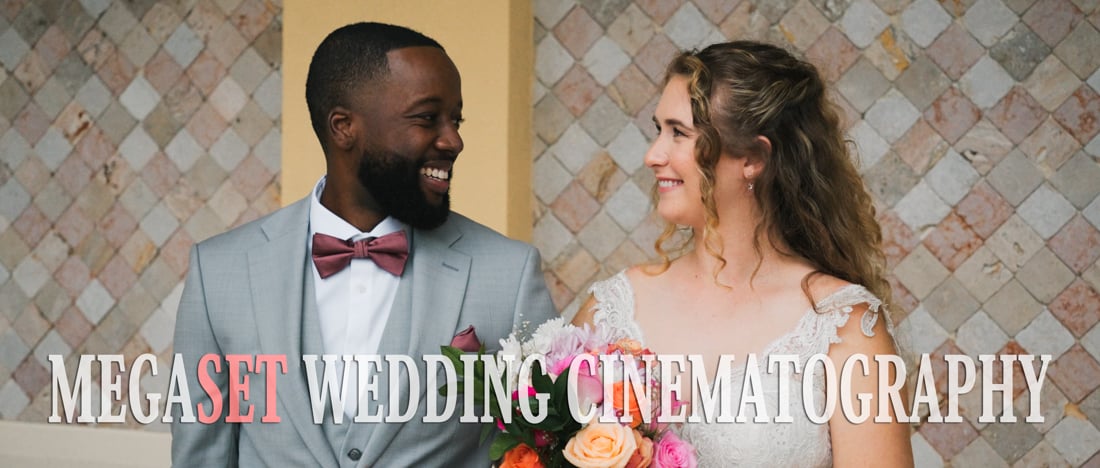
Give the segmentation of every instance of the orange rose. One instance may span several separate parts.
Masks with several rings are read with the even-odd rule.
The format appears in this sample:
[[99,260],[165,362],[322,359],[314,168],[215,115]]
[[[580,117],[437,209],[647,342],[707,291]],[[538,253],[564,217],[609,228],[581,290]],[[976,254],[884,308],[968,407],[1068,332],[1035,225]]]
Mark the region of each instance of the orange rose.
[[538,454],[530,447],[525,444],[521,444],[505,453],[500,468],[544,468],[544,466],[539,458]]
[[644,436],[638,431],[634,429],[633,434],[637,445],[637,449],[628,461],[626,468],[648,468],[652,462],[654,445],[652,441]]
[[[613,384],[612,406],[622,414],[630,413],[632,419],[629,424],[631,428],[635,428],[643,422],[640,408],[636,397],[630,384],[625,381],[620,381]],[[625,385],[628,396],[627,404],[624,408],[623,393],[623,388]]]
[[600,423],[596,420],[576,433],[573,438],[569,440],[563,452],[564,457],[577,468],[595,468],[599,467],[618,468],[624,468],[632,455],[636,452],[637,446],[632,430],[625,426],[615,423]]

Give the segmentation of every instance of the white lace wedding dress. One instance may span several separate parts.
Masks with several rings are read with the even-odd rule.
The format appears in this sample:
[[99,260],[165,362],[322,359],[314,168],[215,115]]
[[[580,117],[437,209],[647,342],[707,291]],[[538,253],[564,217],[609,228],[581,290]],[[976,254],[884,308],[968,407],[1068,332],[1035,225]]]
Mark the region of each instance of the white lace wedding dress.
[[[880,314],[882,302],[862,286],[848,285],[817,303],[817,311],[809,310],[800,320],[795,328],[773,342],[757,357],[768,422],[753,423],[755,405],[746,405],[748,421],[741,423],[686,423],[680,429],[680,435],[696,448],[700,467],[766,466],[771,467],[789,466],[808,467],[831,466],[832,458],[828,424],[817,424],[811,421],[802,407],[802,373],[792,374],[788,385],[790,423],[773,422],[777,414],[779,376],[768,372],[767,357],[771,355],[799,355],[800,371],[811,355],[828,353],[830,344],[841,342],[836,330],[847,323],[854,306],[867,303],[868,309],[860,318],[862,331],[867,336],[874,336],[872,329]],[[645,343],[644,335],[634,318],[634,292],[623,271],[610,278],[594,284],[590,289],[596,300],[594,322],[608,327],[617,335],[613,338],[630,338]],[[733,412],[737,413],[744,377],[746,356],[736,356],[731,374]],[[825,384],[819,365],[813,379],[814,408],[824,408]],[[892,326],[887,318],[887,328],[892,334]],[[688,392],[689,384],[684,383],[684,390]]]

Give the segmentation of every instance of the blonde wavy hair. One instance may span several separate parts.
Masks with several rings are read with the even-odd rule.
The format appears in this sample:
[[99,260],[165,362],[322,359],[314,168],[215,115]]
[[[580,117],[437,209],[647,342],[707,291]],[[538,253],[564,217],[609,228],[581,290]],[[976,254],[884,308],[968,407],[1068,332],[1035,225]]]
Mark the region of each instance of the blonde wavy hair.
[[[715,168],[723,154],[741,156],[754,155],[765,159],[764,169],[754,181],[753,193],[761,215],[753,245],[759,257],[753,274],[754,278],[762,263],[761,237],[782,254],[807,259],[816,270],[803,279],[802,288],[811,303],[815,303],[808,286],[813,275],[825,274],[864,286],[889,305],[892,290],[885,278],[885,256],[882,251],[882,237],[872,201],[852,160],[852,154],[841,130],[839,114],[826,95],[825,85],[814,66],[773,45],[747,41],[733,41],[678,55],[667,68],[666,82],[673,76],[686,76],[697,137],[695,157],[701,177],[701,197],[704,208],[703,249],[719,260],[713,275],[717,284],[719,271],[726,266],[721,238],[716,235],[719,219],[714,198]],[[654,245],[663,262],[659,272],[667,269],[671,261],[665,245],[676,233],[678,227],[668,224]],[[755,137],[764,135],[772,144],[770,154]]]

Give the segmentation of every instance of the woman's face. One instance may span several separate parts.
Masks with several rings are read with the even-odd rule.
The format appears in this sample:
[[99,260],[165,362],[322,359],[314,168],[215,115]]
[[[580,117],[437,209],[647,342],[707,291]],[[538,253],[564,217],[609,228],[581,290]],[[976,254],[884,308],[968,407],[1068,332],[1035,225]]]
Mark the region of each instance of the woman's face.
[[645,156],[645,164],[653,170],[657,180],[659,197],[657,208],[658,214],[667,221],[674,224],[701,227],[704,221],[704,210],[701,198],[700,182],[702,177],[695,159],[695,147],[698,134],[694,125],[687,77],[674,75],[668,81],[658,102],[653,120],[658,134]]

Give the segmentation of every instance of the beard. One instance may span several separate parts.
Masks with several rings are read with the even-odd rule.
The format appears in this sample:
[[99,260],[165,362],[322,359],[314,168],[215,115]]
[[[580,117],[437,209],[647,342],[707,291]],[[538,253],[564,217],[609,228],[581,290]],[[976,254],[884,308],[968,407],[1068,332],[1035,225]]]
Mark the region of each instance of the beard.
[[357,175],[361,184],[376,201],[385,214],[393,217],[415,228],[426,229],[436,228],[445,222],[450,211],[449,193],[443,195],[439,203],[433,203],[428,200],[420,184],[420,170],[425,160],[421,158],[415,159],[406,158],[392,153],[380,152],[366,152],[362,158]]

